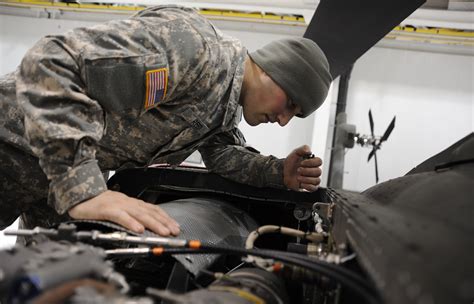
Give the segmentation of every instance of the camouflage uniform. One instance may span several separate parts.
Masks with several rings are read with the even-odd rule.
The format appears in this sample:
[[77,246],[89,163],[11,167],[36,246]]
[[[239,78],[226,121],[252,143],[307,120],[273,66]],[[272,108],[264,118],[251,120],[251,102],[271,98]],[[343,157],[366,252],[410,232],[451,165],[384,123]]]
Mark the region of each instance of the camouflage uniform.
[[[224,35],[213,27],[211,23],[193,10],[179,7],[163,6],[145,10],[126,20],[114,21],[87,28],[79,28],[60,36],[48,36],[39,41],[25,56],[17,72],[3,77],[0,81],[0,204],[1,211],[0,229],[6,227],[22,212],[27,227],[59,220],[58,214],[65,215],[70,208],[105,191],[107,187],[101,172],[131,167],[145,167],[154,163],[179,164],[195,150],[199,150],[208,169],[230,179],[258,186],[282,187],[282,161],[272,156],[263,156],[246,148],[244,139],[237,126],[241,118],[239,100],[246,51],[237,40]],[[153,77],[162,77],[162,84],[157,84]]]

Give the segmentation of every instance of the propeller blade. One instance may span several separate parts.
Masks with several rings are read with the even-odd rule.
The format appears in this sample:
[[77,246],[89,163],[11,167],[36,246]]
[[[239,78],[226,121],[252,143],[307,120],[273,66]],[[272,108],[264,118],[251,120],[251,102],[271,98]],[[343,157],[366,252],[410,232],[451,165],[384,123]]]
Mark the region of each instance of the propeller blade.
[[376,184],[378,183],[379,179],[378,169],[378,165],[376,153],[374,153],[375,169],[376,180]]
[[393,130],[395,126],[395,122],[396,118],[395,115],[387,129],[380,140],[380,142],[386,141],[390,135]]
[[371,158],[375,155],[376,151],[376,147],[375,146],[369,154],[368,159],[367,161],[369,162]]
[[371,109],[369,109],[369,119],[371,132],[371,136],[374,137],[374,123],[371,111]]

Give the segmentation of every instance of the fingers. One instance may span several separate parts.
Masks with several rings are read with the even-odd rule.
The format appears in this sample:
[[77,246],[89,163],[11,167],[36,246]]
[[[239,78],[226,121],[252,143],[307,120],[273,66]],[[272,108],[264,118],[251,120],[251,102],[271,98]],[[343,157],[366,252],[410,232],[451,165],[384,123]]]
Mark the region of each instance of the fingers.
[[114,210],[111,212],[104,213],[103,219],[106,220],[114,222],[128,229],[137,233],[143,233],[145,228],[142,224],[133,217],[123,210]]
[[319,176],[315,177],[302,176],[298,176],[297,179],[299,183],[311,184],[318,185],[320,184],[321,180],[321,178]]
[[300,190],[305,190],[311,192],[315,191],[319,189],[319,183],[317,184],[312,184],[300,183]]
[[321,179],[318,177],[298,177],[297,179],[299,183],[300,186],[298,187],[310,190],[306,188],[312,188],[313,186],[317,188],[321,182]]
[[307,155],[311,153],[311,150],[309,146],[307,145],[303,145],[294,150],[294,151],[298,156],[302,157]]
[[322,165],[322,159],[318,157],[316,157],[309,159],[305,159],[301,161],[300,166],[307,167],[318,167]]
[[159,207],[155,205],[147,203],[138,199],[128,198],[134,201],[134,205],[129,205],[128,213],[143,225],[150,230],[162,236],[169,236],[170,234],[177,235],[179,234],[179,225],[163,210]]
[[319,177],[310,177],[299,176],[297,179],[299,183],[299,190],[306,190],[311,192],[314,191],[318,190],[321,180]]
[[129,210],[133,217],[134,217],[149,229],[163,236],[167,236],[171,234],[175,235],[179,235],[179,224],[175,221],[162,209],[158,206],[144,202],[140,200],[136,200],[138,205],[142,208],[138,209]]
[[[309,146],[305,145],[298,148],[293,151],[296,155],[304,159],[300,161],[300,166],[311,167],[318,167],[322,165],[322,159],[311,154],[311,150]],[[311,158],[308,158],[309,155],[311,155]]]
[[313,155],[309,146],[308,145],[304,145],[292,151],[284,161],[283,172],[283,183],[288,188],[297,191],[303,189],[309,191],[316,191],[318,188],[321,181],[320,178],[322,171],[320,167],[322,164],[322,159]]
[[296,178],[299,183],[299,188],[309,191],[316,191],[319,187],[321,181],[320,177],[322,173],[322,171],[320,167],[322,163],[321,159],[317,157],[313,158],[302,161],[300,165],[297,170],[297,174]]
[[141,200],[129,197],[121,193],[109,190],[93,198],[75,206],[68,211],[70,216],[77,219],[107,220],[121,225],[137,233],[143,233],[145,228],[149,229],[154,232],[162,236],[179,235],[179,224],[171,218],[163,209],[155,205],[147,203]]
[[321,176],[322,172],[322,169],[319,167],[299,167],[297,170],[297,176],[308,177],[317,177]]
[[130,212],[132,217],[134,218],[141,223],[147,228],[152,231],[162,236],[169,236],[170,234],[170,229],[168,229],[166,225],[158,219],[151,213],[143,213],[135,210]]

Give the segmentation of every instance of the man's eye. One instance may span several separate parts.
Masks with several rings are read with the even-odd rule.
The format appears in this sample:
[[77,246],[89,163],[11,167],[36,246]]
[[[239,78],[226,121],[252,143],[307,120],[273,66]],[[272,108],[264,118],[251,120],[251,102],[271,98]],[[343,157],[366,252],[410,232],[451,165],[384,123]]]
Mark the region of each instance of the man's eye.
[[294,115],[302,115],[301,110],[302,109],[291,100],[289,99],[288,98],[287,103],[288,108],[290,111],[294,111]]
[[294,103],[289,98],[287,102],[287,107],[290,109],[294,109],[296,107]]

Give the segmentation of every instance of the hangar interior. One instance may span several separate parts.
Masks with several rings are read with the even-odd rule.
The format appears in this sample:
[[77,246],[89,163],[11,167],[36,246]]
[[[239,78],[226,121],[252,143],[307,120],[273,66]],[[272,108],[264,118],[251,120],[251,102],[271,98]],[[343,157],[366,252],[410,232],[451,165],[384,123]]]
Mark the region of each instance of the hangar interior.
[[[406,173],[422,161],[449,146],[474,130],[473,79],[473,53],[472,36],[473,18],[470,3],[459,1],[430,1],[400,24],[409,28],[402,30],[394,30],[361,57],[354,65],[349,84],[346,110],[348,123],[356,125],[358,133],[370,134],[370,126],[367,112],[371,109],[374,117],[376,135],[381,136],[393,117],[397,117],[396,127],[379,154],[380,181],[385,181]],[[240,39],[249,51],[256,50],[273,40],[288,36],[303,36],[318,1],[240,1],[221,3],[217,1],[198,2],[182,2],[188,5],[217,10],[208,17],[224,32]],[[62,33],[73,28],[95,24],[101,21],[122,17],[133,12],[107,8],[106,12],[94,13],[65,9],[61,7],[20,9],[2,5],[0,50],[2,55],[0,72],[4,74],[16,69],[26,51],[40,38],[48,34]],[[330,159],[338,89],[338,78],[332,84],[331,91],[322,108],[307,119],[294,119],[284,128],[270,124],[252,128],[243,121],[240,126],[249,144],[266,155],[271,154],[284,159],[295,147],[305,144],[310,145],[314,154],[324,158],[323,173],[328,174],[327,165]],[[361,191],[375,184],[374,165],[365,159],[371,149],[356,147],[347,151],[344,170],[343,189]],[[271,19],[260,18],[260,14],[283,16],[300,16],[298,21],[284,19],[276,22]],[[426,34],[411,35],[410,26],[426,30]],[[247,18],[238,17],[238,12],[250,12],[261,11]],[[446,35],[426,28],[450,29]],[[322,186],[326,186],[327,178],[322,178]],[[236,11],[233,15],[225,11]],[[109,1],[117,4],[121,1]],[[156,1],[161,4],[167,1]]]
[[[388,139],[377,152],[379,183],[386,182],[406,174],[420,163],[444,150],[474,131],[474,3],[468,0],[429,0],[405,19],[359,58],[355,62],[349,74],[344,111],[347,115],[347,123],[355,126],[356,133],[370,135],[369,109],[373,118],[375,135],[381,137],[395,115],[396,124]],[[121,0],[85,1],[16,1],[0,1],[0,71],[2,75],[15,70],[27,50],[40,38],[49,34],[59,34],[74,28],[91,25],[104,21],[123,18],[147,6],[170,3],[193,7],[209,18],[220,30],[241,40],[246,48],[251,52],[276,39],[294,36],[303,36],[318,6],[323,1],[313,0],[195,1],[127,1]],[[284,158],[297,146],[308,144],[314,154],[323,158],[322,187],[332,187],[328,184],[331,159],[333,155],[338,101],[341,85],[339,76],[333,82],[323,106],[306,119],[295,118],[283,128],[274,123],[251,127],[243,119],[239,126],[249,144],[264,154]],[[353,148],[344,148],[342,172],[340,176],[343,190],[360,192],[376,185],[374,160],[366,161],[371,149],[356,144]],[[15,240],[0,235],[0,247],[11,246]],[[200,162],[200,155],[193,155],[188,163],[195,164]],[[421,300],[416,303],[439,303]],[[331,27],[323,30],[331,32]],[[16,228],[16,223],[10,228]]]

